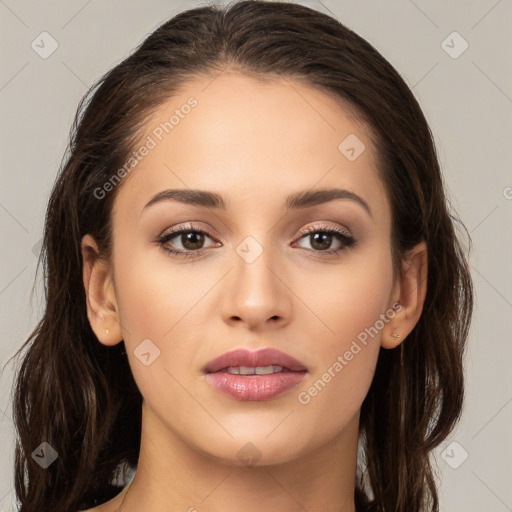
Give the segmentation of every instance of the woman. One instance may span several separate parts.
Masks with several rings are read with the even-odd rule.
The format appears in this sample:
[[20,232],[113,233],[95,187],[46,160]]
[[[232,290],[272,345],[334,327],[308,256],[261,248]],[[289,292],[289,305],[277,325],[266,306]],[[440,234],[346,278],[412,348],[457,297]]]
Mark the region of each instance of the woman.
[[[27,349],[16,378],[15,419],[19,439],[16,451],[16,492],[23,512],[91,510],[109,512],[176,510],[395,511],[438,511],[438,497],[429,454],[452,431],[460,415],[463,396],[463,354],[472,312],[472,288],[467,262],[455,232],[429,127],[412,93],[392,66],[366,41],[330,17],[303,6],[278,2],[244,1],[225,7],[202,7],[183,12],[154,31],[132,55],[108,72],[81,104],[74,125],[69,154],[54,187],[47,211],[43,249],[46,285],[46,313],[22,349]],[[128,486],[123,470],[136,471]]]

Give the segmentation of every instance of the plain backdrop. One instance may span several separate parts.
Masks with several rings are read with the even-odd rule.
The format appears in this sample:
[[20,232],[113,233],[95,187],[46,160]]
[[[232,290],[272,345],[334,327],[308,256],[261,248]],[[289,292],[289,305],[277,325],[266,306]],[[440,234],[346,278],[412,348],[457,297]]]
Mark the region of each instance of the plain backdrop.
[[[512,157],[512,4],[511,0],[450,1],[394,0],[389,2],[369,0],[324,0],[299,2],[332,15],[367,39],[390,61],[410,85],[423,108],[435,137],[450,200],[470,232],[474,244],[470,261],[476,292],[476,308],[466,361],[467,391],[462,420],[453,435],[435,453],[441,479],[442,510],[455,512],[512,511],[511,461],[512,389],[511,377],[512,335]],[[79,100],[93,82],[130,53],[158,25],[179,12],[206,2],[161,0],[145,1],[56,0],[43,2],[24,0],[0,0],[1,75],[0,80],[1,157],[0,220],[0,362],[4,365],[30,333],[42,313],[41,277],[35,281],[36,259],[39,249],[47,200],[67,144],[69,131]],[[11,409],[12,364],[3,367],[0,383],[0,511],[8,511],[14,502],[13,479],[13,456],[14,436]]]

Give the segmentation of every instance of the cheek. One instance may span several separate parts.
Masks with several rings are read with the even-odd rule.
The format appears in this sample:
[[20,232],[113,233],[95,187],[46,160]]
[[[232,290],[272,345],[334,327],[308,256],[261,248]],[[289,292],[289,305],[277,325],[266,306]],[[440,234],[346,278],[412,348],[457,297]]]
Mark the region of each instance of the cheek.
[[205,276],[204,272],[186,272],[166,261],[166,254],[157,254],[155,249],[148,258],[149,252],[146,248],[146,255],[133,251],[129,256],[117,258],[115,267],[116,296],[119,315],[123,329],[124,340],[132,371],[141,392],[145,397],[160,397],[163,389],[168,392],[179,390],[179,385],[172,378],[171,373],[181,382],[193,365],[193,358],[201,338],[199,334],[204,327],[202,325],[212,313],[207,314],[204,309],[209,302],[204,296],[215,284],[216,276]]
[[313,301],[321,319],[328,329],[328,333],[321,342],[315,343],[315,364],[307,383],[297,392],[297,402],[313,417],[325,417],[324,428],[334,433],[341,424],[345,424],[359,409],[371,384],[380,349],[380,341],[383,329],[395,312],[388,310],[388,303],[392,285],[392,269],[391,256],[384,250],[365,253],[366,257],[354,257],[353,264],[340,267],[335,273],[331,272],[326,279],[316,279],[316,287],[310,282],[308,288],[317,292],[309,292],[308,297]]
[[325,353],[331,356],[335,352],[344,351],[353,339],[362,339],[367,331],[377,324],[378,334],[371,337],[379,340],[383,325],[379,319],[387,310],[393,282],[391,255],[383,247],[374,251],[365,250],[351,256],[334,271],[332,269],[310,276],[306,281],[302,277],[303,287],[302,296],[307,297],[307,303],[316,315],[309,315],[316,323],[320,319],[326,329],[322,329],[326,334],[322,346]]
[[[133,344],[142,341],[137,338],[153,338],[161,340],[171,336],[175,329],[180,327],[180,322],[188,320],[184,316],[199,300],[205,285],[200,283],[200,273],[185,272],[167,260],[165,254],[157,248],[152,247],[133,252],[127,256],[119,256],[116,261],[116,295],[120,318],[126,330],[126,342]],[[193,281],[197,276],[197,282]]]
[[314,445],[335,437],[358,415],[362,404],[371,384],[379,352],[377,344],[365,346],[356,342],[345,346],[343,352],[332,354],[327,365],[312,376],[301,390],[297,392],[297,417],[301,418],[303,431],[309,435],[308,444]]

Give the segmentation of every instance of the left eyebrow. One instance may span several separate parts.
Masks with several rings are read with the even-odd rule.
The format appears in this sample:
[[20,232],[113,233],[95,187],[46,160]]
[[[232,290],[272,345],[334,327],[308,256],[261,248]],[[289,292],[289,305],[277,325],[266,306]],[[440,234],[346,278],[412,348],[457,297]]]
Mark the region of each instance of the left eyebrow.
[[288,196],[285,202],[285,208],[289,210],[294,209],[300,209],[314,206],[340,199],[346,199],[354,201],[365,209],[368,214],[373,218],[371,210],[367,202],[358,195],[345,189],[333,188],[335,189],[325,189],[304,191],[292,194]]
[[[341,199],[352,200],[364,208],[369,215],[373,218],[371,210],[367,202],[358,195],[345,189],[336,188],[332,189],[309,190],[297,192],[287,196],[283,207],[288,210],[293,210],[306,208]],[[173,200],[183,203],[188,204],[216,209],[226,210],[227,201],[218,193],[208,191],[188,189],[169,189],[160,192],[153,196],[150,200],[144,207],[141,213],[153,205],[162,201]]]

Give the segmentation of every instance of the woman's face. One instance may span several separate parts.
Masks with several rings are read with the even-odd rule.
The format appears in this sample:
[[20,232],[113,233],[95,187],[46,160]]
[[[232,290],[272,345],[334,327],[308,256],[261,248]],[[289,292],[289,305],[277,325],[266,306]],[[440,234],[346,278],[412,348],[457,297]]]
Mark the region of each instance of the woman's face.
[[[192,81],[147,121],[134,161],[127,164],[113,209],[113,278],[116,308],[131,368],[145,402],[144,416],[151,428],[202,453],[231,464],[242,464],[251,458],[266,463],[286,462],[335,440],[357,424],[360,407],[372,381],[382,335],[394,313],[391,308],[396,298],[390,246],[391,212],[384,187],[378,177],[376,155],[368,130],[329,96],[299,83],[284,81],[261,83],[236,72]],[[257,351],[264,348],[279,350],[300,362],[307,371],[269,375],[233,375],[231,370],[209,375],[204,370],[213,359],[236,348]],[[169,198],[152,201],[158,194],[171,190],[203,192],[223,197],[204,204]],[[301,207],[300,199],[330,189],[345,190],[336,199],[307,201]],[[161,237],[176,229],[189,230],[160,242]],[[267,367],[280,360],[263,361]]]

